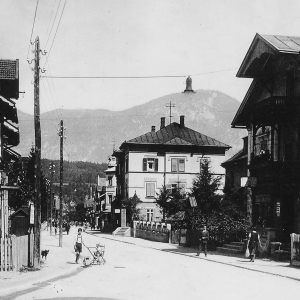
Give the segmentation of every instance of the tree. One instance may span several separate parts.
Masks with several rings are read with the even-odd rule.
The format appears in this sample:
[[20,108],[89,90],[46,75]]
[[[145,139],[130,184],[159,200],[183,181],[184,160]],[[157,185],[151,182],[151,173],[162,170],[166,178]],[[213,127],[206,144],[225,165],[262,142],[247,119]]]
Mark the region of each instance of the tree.
[[176,188],[174,188],[170,191],[164,186],[161,188],[159,193],[157,193],[156,202],[157,206],[159,206],[163,215],[163,220],[175,221],[182,220],[184,217],[184,213],[187,207],[186,194],[182,189],[178,187],[180,185],[178,184]]
[[133,197],[123,199],[122,202],[123,207],[126,208],[127,215],[126,216],[127,220],[130,222],[134,220],[138,220],[139,218],[140,208],[138,208],[138,204],[142,203],[142,202],[139,197],[135,193]]
[[[214,175],[211,170],[211,166],[209,161],[201,164],[201,168],[200,172],[193,181],[193,186],[191,190],[191,196],[195,197],[197,204],[197,211],[198,219],[201,218],[202,223],[203,219],[206,224],[209,222],[209,219],[214,213],[219,211],[221,207],[221,196],[219,193],[219,189],[221,181],[221,176]],[[196,220],[193,221],[196,222]]]

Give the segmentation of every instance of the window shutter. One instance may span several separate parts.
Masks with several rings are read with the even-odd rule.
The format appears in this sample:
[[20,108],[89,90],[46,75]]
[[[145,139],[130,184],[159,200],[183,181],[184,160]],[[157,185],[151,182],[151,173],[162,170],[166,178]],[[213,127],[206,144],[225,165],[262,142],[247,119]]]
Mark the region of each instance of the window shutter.
[[145,158],[143,158],[143,171],[147,171],[147,159]]
[[151,188],[150,193],[151,197],[154,197],[155,195],[155,184],[153,183],[150,184]]
[[180,172],[184,172],[185,170],[185,160],[183,159],[179,159],[178,162],[178,171]]
[[171,161],[171,171],[173,172],[177,172],[177,159],[176,158],[172,158]]
[[154,167],[155,172],[158,172],[158,158],[156,158],[155,161],[155,169]]

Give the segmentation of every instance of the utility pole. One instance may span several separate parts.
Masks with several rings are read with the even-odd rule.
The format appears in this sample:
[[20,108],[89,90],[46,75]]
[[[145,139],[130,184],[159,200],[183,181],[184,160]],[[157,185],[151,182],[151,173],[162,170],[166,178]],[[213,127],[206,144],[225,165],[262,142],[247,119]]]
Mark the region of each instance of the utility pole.
[[40,267],[40,246],[41,214],[41,151],[41,136],[40,115],[39,92],[39,70],[40,72],[39,63],[39,57],[40,51],[39,40],[38,36],[35,41],[35,54],[34,79],[34,116],[35,138],[35,150],[34,179],[34,190],[35,200],[34,207],[35,205],[34,214],[34,244],[33,263],[34,267]]
[[53,177],[55,170],[54,171],[55,166],[52,161],[50,164],[50,165],[49,169],[51,173],[50,186],[50,235],[52,235],[52,223],[53,215],[52,217],[53,207],[53,196],[52,191]]
[[168,107],[170,111],[170,116],[169,114],[170,121],[170,125],[171,123],[172,116],[173,118],[171,111],[172,113],[172,108],[176,107],[175,106],[175,104],[172,104],[171,100],[169,104],[166,104],[166,107]]
[[60,125],[59,133],[58,134],[60,137],[60,187],[59,191],[60,203],[60,207],[59,212],[60,210],[59,223],[59,247],[62,247],[62,234],[63,234],[62,230],[63,220],[62,221],[63,215],[63,197],[62,193],[63,183],[63,147],[64,133],[63,120],[61,120]]

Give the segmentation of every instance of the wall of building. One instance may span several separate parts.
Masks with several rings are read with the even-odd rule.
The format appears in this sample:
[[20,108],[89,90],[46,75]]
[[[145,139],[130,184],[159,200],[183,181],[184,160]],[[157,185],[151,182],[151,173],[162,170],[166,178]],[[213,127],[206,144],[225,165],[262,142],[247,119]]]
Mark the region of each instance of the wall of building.
[[[211,162],[211,171],[218,175],[222,175],[222,191],[225,181],[225,170],[221,166],[221,164],[224,160],[225,156],[215,155],[193,155],[185,153],[168,153],[164,156],[158,156],[157,153],[149,152],[130,152],[125,155],[129,160],[124,159],[128,162],[128,173],[125,172],[125,183],[124,187],[125,191],[125,197],[133,197],[135,193],[136,193],[143,203],[140,206],[141,212],[140,214],[143,220],[148,220],[147,213],[150,209],[154,209],[152,221],[159,221],[162,216],[160,211],[155,202],[155,198],[164,184],[171,189],[175,184],[180,187],[184,187],[185,191],[189,192],[192,186],[193,180],[200,171],[200,163],[201,159],[209,159]],[[184,171],[172,172],[172,159],[184,159]],[[157,170],[153,165],[151,169],[147,167],[147,171],[143,171],[143,159],[157,160]],[[151,186],[152,192],[152,196],[147,196],[147,190],[149,194],[149,186]],[[128,194],[126,196],[126,190]]]

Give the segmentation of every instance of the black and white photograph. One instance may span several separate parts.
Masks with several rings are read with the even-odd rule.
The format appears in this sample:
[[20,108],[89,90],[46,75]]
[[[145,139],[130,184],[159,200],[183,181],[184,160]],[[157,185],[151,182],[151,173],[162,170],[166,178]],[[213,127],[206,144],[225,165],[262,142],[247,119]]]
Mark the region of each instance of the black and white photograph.
[[268,300],[297,299],[300,288],[300,2],[296,0],[73,0],[0,0],[0,299],[7,300],[57,299],[62,300],[228,300]]

